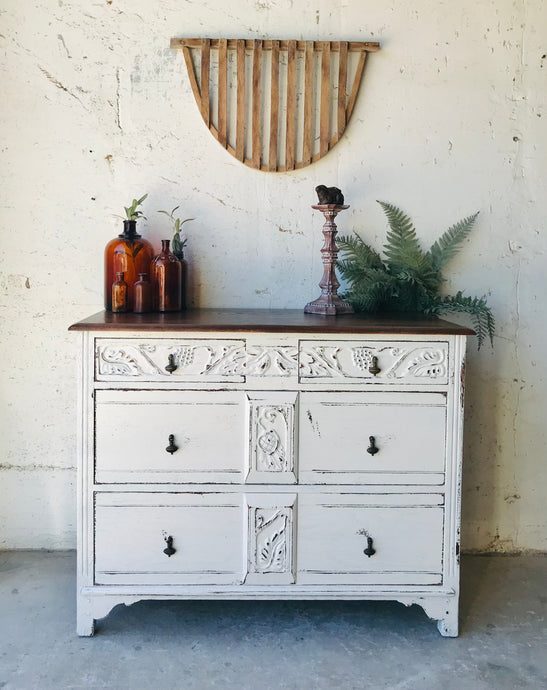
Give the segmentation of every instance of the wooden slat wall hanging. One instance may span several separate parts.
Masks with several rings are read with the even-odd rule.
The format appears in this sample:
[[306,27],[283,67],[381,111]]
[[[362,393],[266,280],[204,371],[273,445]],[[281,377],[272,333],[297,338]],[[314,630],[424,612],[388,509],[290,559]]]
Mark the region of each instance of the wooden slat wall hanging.
[[253,168],[266,171],[281,172],[302,168],[322,158],[341,138],[350,120],[355,104],[368,52],[380,50],[377,42],[320,41],[172,38],[171,48],[182,49],[193,94],[206,126],[223,147],[238,160]]

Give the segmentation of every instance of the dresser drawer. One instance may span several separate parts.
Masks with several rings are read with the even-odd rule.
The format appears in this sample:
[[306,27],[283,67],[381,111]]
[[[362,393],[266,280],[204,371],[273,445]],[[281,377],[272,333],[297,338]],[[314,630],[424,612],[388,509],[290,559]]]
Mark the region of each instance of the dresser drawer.
[[444,479],[446,435],[446,396],[442,393],[321,393],[300,393],[299,420],[299,476],[302,483],[379,484],[442,484]]
[[[301,495],[299,500],[297,550],[298,573],[296,581],[300,584],[323,584],[328,583],[386,585],[400,584],[409,585],[423,585],[442,584],[443,496],[439,495],[359,494],[328,494]],[[364,552],[371,548],[370,557]]]
[[96,338],[95,343],[95,380],[100,381],[138,381],[163,382],[171,380],[182,382],[206,381],[211,382],[240,382],[244,380],[245,340],[233,339],[138,339],[124,338],[114,339]]
[[361,384],[365,382],[378,385],[433,385],[446,384],[448,380],[448,343],[443,341],[429,342],[401,341],[331,341],[301,340],[299,344],[299,376],[301,381],[343,381],[347,384]]
[[97,390],[95,394],[95,479],[97,483],[129,483],[198,482],[232,483],[241,481],[244,468],[246,431],[245,426],[245,397],[242,392],[198,391]]
[[[95,509],[95,583],[100,584],[240,584],[243,580],[243,554],[244,514],[241,494],[216,494],[198,493],[172,494],[168,493],[148,494],[129,493],[121,494],[107,494],[97,493]],[[164,552],[170,544],[174,551],[171,556]]]

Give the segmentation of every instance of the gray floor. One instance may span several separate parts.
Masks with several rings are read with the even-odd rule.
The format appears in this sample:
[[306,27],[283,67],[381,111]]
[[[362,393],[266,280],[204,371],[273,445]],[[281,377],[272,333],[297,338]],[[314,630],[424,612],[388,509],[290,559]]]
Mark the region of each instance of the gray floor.
[[547,558],[543,556],[509,557],[464,557],[462,569],[461,636],[457,639],[442,638],[420,608],[384,602],[141,602],[130,607],[118,606],[100,624],[94,638],[78,638],[75,633],[75,555],[71,552],[20,552],[0,552],[0,688],[41,690],[71,688],[162,689],[280,689],[347,690],[364,688],[410,690],[547,688]]

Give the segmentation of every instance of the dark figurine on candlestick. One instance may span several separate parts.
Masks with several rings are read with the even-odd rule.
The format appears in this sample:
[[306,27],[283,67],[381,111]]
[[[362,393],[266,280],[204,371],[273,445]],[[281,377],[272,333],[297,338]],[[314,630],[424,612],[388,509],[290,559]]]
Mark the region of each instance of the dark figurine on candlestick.
[[322,211],[326,221],[323,227],[324,243],[321,252],[324,271],[323,276],[319,284],[321,291],[320,297],[306,305],[304,311],[306,313],[329,315],[353,313],[353,307],[338,296],[337,291],[340,284],[336,276],[336,263],[338,252],[335,239],[338,230],[333,220],[339,212],[350,207],[344,204],[344,196],[338,188],[334,187],[329,188],[324,185],[320,185],[315,188],[320,204],[311,206],[314,210]]
[[327,187],[324,185],[320,185],[315,188],[315,190],[318,196],[318,200],[320,205],[331,204],[344,205],[344,197],[340,189],[333,187]]

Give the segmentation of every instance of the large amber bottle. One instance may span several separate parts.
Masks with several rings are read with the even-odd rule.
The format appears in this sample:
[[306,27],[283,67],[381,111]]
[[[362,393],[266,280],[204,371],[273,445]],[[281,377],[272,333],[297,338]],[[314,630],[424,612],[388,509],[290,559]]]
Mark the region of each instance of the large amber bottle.
[[138,273],[149,273],[151,263],[154,253],[151,243],[141,237],[136,230],[136,220],[123,220],[124,231],[108,243],[105,249],[105,309],[112,311],[112,286],[116,278],[116,273],[123,272],[125,281],[128,285],[127,300],[128,311],[132,311],[134,302],[134,283],[138,280]]

